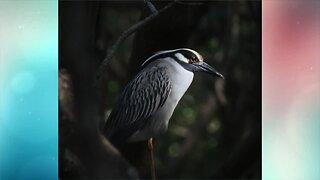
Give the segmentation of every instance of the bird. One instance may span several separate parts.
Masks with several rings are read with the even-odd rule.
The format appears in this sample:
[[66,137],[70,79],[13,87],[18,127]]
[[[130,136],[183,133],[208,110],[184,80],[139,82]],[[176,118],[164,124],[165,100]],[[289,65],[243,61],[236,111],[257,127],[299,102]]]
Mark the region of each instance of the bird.
[[103,133],[110,141],[114,146],[119,147],[126,143],[151,140],[166,132],[168,128],[169,121],[178,103],[192,83],[194,77],[194,73],[200,72],[204,72],[218,78],[225,78],[211,66],[204,62],[202,55],[194,50],[187,48],[178,48],[178,49],[158,51],[144,61],[141,66],[141,70],[137,74],[124,88],[117,103],[111,112],[104,126]]

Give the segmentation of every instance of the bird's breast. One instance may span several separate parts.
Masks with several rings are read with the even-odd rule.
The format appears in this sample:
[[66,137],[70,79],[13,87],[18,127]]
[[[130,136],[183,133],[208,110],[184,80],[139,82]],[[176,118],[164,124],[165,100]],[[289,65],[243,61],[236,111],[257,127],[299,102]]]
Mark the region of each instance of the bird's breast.
[[167,73],[169,73],[169,78],[171,86],[171,91],[169,96],[165,102],[162,107],[161,107],[149,118],[148,123],[149,123],[146,128],[142,129],[137,132],[131,137],[130,141],[135,141],[146,140],[146,137],[154,137],[165,132],[167,130],[169,121],[178,103],[189,87],[192,82],[194,74],[191,72],[183,68],[181,65],[174,61],[170,61],[169,59],[164,65],[167,69]]
[[155,114],[152,118],[153,125],[153,133],[157,134],[160,133],[164,132],[167,130],[169,121],[178,103],[181,99],[191,84],[194,76],[193,72],[191,72],[185,69],[179,64],[173,61],[169,68],[169,72],[173,74],[170,74],[170,76],[171,92],[169,96],[164,104]]

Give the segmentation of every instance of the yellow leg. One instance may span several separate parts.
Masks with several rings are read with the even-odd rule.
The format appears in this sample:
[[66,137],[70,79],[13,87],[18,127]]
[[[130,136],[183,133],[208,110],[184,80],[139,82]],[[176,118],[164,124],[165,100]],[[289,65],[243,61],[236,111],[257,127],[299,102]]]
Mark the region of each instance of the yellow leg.
[[156,180],[155,164],[153,150],[154,149],[153,138],[151,137],[148,141],[148,146],[150,150],[151,160],[151,174],[152,180]]

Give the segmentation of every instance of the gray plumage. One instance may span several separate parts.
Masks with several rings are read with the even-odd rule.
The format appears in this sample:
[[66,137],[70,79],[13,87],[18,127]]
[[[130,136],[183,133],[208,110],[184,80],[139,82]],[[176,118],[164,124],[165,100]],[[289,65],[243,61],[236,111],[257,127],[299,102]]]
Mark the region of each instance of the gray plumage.
[[[176,49],[178,50],[165,51],[161,51],[147,59],[143,65],[143,69],[127,84],[123,91],[117,104],[113,109],[105,125],[104,133],[109,140],[115,145],[118,146],[129,141],[143,141],[167,131],[168,123],[176,106],[192,82],[195,71],[198,71],[201,64],[207,65],[206,63],[202,63],[202,58],[199,54],[192,50],[186,49]],[[192,60],[196,60],[193,56],[197,56],[199,65],[188,63],[187,56],[192,56]],[[215,69],[209,67],[211,73]],[[208,68],[207,66],[203,66],[204,68]]]
[[150,121],[150,116],[162,106],[168,97],[171,91],[171,84],[169,78],[167,73],[166,75],[167,68],[162,66],[162,68],[159,64],[143,70],[139,73],[125,88],[121,96],[119,103],[115,107],[109,117],[107,121],[106,128],[107,137],[113,142],[123,142],[131,136],[135,131],[143,129],[146,124]]

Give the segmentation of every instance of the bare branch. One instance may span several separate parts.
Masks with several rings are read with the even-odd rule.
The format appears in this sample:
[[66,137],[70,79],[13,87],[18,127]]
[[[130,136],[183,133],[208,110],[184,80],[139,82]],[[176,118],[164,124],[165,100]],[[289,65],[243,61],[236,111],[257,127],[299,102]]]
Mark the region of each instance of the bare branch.
[[97,72],[96,76],[97,80],[101,78],[102,73],[105,68],[110,62],[115,52],[118,48],[118,47],[125,39],[138,30],[154,19],[159,15],[176,4],[177,0],[174,0],[174,1],[170,3],[158,11],[155,12],[150,15],[144,19],[133,25],[128,29],[121,34],[117,40],[111,47],[108,51],[107,55],[106,56],[102,62]]
[[151,2],[150,0],[145,0],[145,2],[152,13],[158,13],[157,9],[155,7]]

